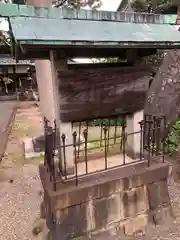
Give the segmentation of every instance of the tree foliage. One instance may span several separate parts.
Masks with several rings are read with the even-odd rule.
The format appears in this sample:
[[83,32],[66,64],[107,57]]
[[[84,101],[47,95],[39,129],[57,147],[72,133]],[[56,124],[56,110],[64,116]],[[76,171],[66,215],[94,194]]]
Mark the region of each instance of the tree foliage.
[[100,0],[55,0],[54,3],[55,6],[58,7],[65,6],[73,8],[75,8],[88,7],[92,9],[96,9],[100,7],[102,3],[102,1]]
[[137,12],[149,12],[165,14],[175,14],[176,12],[176,6],[175,8],[172,4],[172,0],[132,0],[132,1],[131,5],[133,9]]

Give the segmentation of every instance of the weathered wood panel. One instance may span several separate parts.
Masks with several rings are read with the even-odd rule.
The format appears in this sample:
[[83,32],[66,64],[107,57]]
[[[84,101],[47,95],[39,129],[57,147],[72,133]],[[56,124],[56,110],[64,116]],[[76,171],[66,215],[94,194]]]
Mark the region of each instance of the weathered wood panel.
[[[169,127],[171,127],[179,115],[180,113],[180,50],[169,50],[163,61],[163,62],[152,83],[148,92],[147,99],[145,105],[145,114],[156,115],[154,116],[159,116],[163,115],[166,116],[166,120]],[[167,133],[168,127],[164,134],[166,135]]]
[[60,116],[62,121],[82,120],[99,117],[103,117],[137,111],[143,108],[146,95],[149,85],[149,81],[150,69],[139,65],[139,66],[119,68],[86,69],[77,69],[65,71],[60,70],[58,74],[59,82],[60,106]]

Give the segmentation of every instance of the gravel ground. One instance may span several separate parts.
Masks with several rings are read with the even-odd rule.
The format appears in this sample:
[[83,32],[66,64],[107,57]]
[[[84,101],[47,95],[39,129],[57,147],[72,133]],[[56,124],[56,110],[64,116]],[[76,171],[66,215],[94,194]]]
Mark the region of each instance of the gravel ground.
[[40,234],[36,237],[33,236],[32,231],[34,224],[34,222],[38,220],[40,215],[40,207],[42,191],[41,181],[40,180],[38,170],[38,166],[40,159],[34,159],[31,163],[27,162],[24,162],[24,158],[21,139],[25,137],[38,134],[41,130],[41,126],[39,109],[31,103],[22,103],[19,108],[9,138],[5,155],[0,166],[0,240],[29,240],[40,239],[44,240]]
[[[37,168],[37,166],[26,165],[19,169],[15,167],[12,168],[10,172],[9,168],[8,171],[7,179],[0,183],[0,211],[1,215],[0,220],[0,240],[34,240],[32,233],[33,224],[35,220],[39,217],[39,208],[41,200],[40,192],[41,190],[41,186]],[[11,180],[10,176],[11,171],[19,174],[13,177],[13,184],[8,180]]]
[[[40,159],[35,159],[30,162],[24,162],[23,151],[21,141],[22,137],[34,135],[41,129],[42,125],[37,117],[39,113],[37,108],[31,107],[26,102],[18,111],[15,120],[11,135],[10,134],[6,153],[0,167],[0,240],[44,240],[44,237],[40,233],[37,237],[33,236],[32,231],[35,221],[38,220],[40,213],[39,211],[40,207],[42,188],[38,172],[38,166]],[[167,221],[163,226],[158,227],[148,226],[146,233],[141,232],[132,237],[126,239],[131,240],[180,240],[180,182],[174,182],[169,186],[169,190],[175,219]],[[123,239],[117,236],[113,240],[121,240]]]

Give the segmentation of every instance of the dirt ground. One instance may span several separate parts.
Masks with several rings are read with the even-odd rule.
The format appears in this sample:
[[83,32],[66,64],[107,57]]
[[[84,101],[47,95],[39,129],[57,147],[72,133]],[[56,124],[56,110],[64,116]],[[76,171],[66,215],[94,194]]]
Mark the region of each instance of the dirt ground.
[[[0,220],[0,240],[40,240],[40,239],[44,240],[41,234],[36,237],[32,235],[32,230],[34,222],[39,218],[39,212],[42,195],[42,188],[38,172],[38,164],[43,159],[34,159],[28,162],[24,160],[22,144],[22,138],[29,136],[35,136],[43,132],[43,128],[40,111],[33,103],[28,102],[20,103],[9,139],[5,155],[1,163],[0,168],[0,211],[1,215]],[[150,226],[145,233],[141,232],[129,239],[134,240],[180,240],[180,182],[177,178],[177,181],[173,181],[169,186],[169,191],[175,218],[166,222],[163,226],[157,228]],[[174,164],[179,161],[180,158],[178,157],[172,161]],[[115,236],[113,240],[120,240],[119,236]]]
[[28,103],[21,103],[17,112],[10,136],[8,142],[5,154],[0,166],[0,210],[1,214],[0,221],[0,240],[26,240],[42,239],[41,235],[35,238],[32,234],[33,223],[39,218],[39,208],[41,200],[42,190],[38,172],[38,164],[41,159],[35,159],[29,163],[24,161],[24,158],[22,144],[22,137],[38,135],[42,130],[42,124],[39,109],[32,103]]

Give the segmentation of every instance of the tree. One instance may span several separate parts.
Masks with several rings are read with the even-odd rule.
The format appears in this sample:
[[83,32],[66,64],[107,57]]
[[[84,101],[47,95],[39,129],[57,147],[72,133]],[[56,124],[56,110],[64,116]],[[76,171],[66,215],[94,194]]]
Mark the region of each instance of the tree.
[[[176,14],[177,10],[172,4],[172,1],[170,0],[133,0],[131,4],[131,6],[134,10],[136,12],[144,12],[155,13],[168,14],[166,13],[172,14]],[[154,71],[156,72],[158,67],[159,67],[166,53],[162,50],[158,50],[157,53],[157,54],[149,56],[144,58],[143,61],[147,64],[153,65]]]
[[172,5],[172,1],[170,0],[133,0],[131,4],[132,8],[137,12],[149,12],[165,14],[176,14],[176,7]]
[[92,9],[96,9],[100,7],[102,3],[102,1],[100,0],[58,0],[54,2],[55,7],[60,7],[64,6],[76,8],[86,7],[90,7]]
[[[52,2],[53,6],[58,7],[60,7],[65,6],[74,8],[89,7],[92,9],[95,9],[100,7],[102,3],[102,0],[53,0]],[[26,4],[26,0],[0,0],[0,2],[8,3],[12,3],[10,2],[17,4]]]

